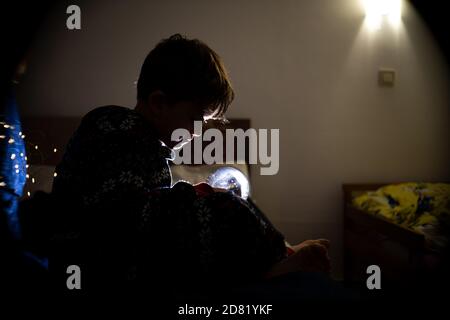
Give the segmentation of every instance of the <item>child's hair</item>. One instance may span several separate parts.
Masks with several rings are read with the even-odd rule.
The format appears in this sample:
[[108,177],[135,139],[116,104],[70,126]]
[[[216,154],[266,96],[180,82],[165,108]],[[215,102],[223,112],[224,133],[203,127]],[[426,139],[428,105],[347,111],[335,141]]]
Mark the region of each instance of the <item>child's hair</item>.
[[219,55],[201,41],[197,39],[188,39],[180,34],[176,34],[159,42],[156,46],[147,56],[142,66],[137,86],[137,100],[145,100],[152,91],[161,90],[172,102],[185,101],[196,102],[205,107],[205,112],[215,119],[224,119],[225,112],[234,98],[234,93],[228,75]]

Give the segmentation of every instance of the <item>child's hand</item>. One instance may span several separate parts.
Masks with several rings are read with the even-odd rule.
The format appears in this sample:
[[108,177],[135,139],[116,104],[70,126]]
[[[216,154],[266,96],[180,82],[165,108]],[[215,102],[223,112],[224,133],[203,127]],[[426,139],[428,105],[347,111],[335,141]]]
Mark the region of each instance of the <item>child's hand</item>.
[[213,188],[208,184],[206,183],[199,183],[195,185],[193,185],[193,186],[198,196],[203,197],[201,196],[206,196],[214,192]]
[[328,251],[330,244],[329,240],[325,239],[318,239],[316,240],[307,240],[303,242],[292,247],[295,252],[292,256],[296,256],[296,260],[299,262],[299,271],[322,272],[329,273],[331,269],[331,265],[329,256]]
[[194,189],[195,189],[198,196],[205,196],[210,194],[214,192],[227,192],[228,190],[220,188],[214,188],[209,185],[210,184],[205,183],[201,182],[203,183],[200,183],[193,185]]
[[312,272],[320,272],[329,273],[331,269],[330,259],[328,255],[328,249],[330,244],[329,240],[323,239],[316,240],[307,240],[299,244],[291,247],[295,252],[287,258],[274,265],[266,276],[270,278],[276,276],[287,273],[299,271]]

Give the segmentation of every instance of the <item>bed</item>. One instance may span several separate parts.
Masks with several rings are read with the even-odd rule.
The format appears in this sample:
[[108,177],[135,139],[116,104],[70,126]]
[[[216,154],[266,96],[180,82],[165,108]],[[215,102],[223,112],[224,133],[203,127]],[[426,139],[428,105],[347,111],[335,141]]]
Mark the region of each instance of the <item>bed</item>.
[[398,223],[382,214],[375,214],[358,205],[358,201],[365,195],[378,195],[376,190],[384,190],[388,187],[411,186],[415,184],[409,183],[400,184],[394,183],[375,183],[370,184],[343,184],[344,206],[344,277],[347,284],[364,287],[368,276],[366,270],[369,265],[378,265],[382,271],[385,284],[403,288],[412,286],[419,281],[428,281],[432,278],[434,273],[440,270],[448,257],[448,246],[437,249],[436,245],[431,241],[429,236],[420,229],[411,227],[414,223]]

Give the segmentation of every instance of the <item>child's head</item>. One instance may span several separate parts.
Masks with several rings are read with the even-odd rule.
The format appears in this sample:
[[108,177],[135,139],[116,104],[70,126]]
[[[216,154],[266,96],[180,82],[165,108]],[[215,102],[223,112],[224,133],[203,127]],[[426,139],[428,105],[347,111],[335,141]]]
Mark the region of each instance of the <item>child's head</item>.
[[234,93],[224,66],[219,56],[204,43],[196,39],[188,39],[176,33],[169,38],[161,41],[147,56],[143,64],[137,85],[137,97],[141,112],[145,113],[158,131],[162,140],[169,146],[173,145],[170,140],[171,132],[178,128],[184,128],[193,133],[193,127],[194,121],[202,121],[208,118],[223,119],[227,109],[234,97]]

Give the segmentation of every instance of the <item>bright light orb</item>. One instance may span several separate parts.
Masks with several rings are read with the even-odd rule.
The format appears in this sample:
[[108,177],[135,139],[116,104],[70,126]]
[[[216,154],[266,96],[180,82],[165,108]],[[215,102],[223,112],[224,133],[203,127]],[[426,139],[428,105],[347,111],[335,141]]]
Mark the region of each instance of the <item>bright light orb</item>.
[[247,199],[249,195],[250,191],[250,187],[249,182],[246,176],[239,170],[235,168],[231,167],[222,167],[217,170],[208,177],[206,182],[210,185],[215,188],[220,188],[225,189],[231,191],[242,198]]

